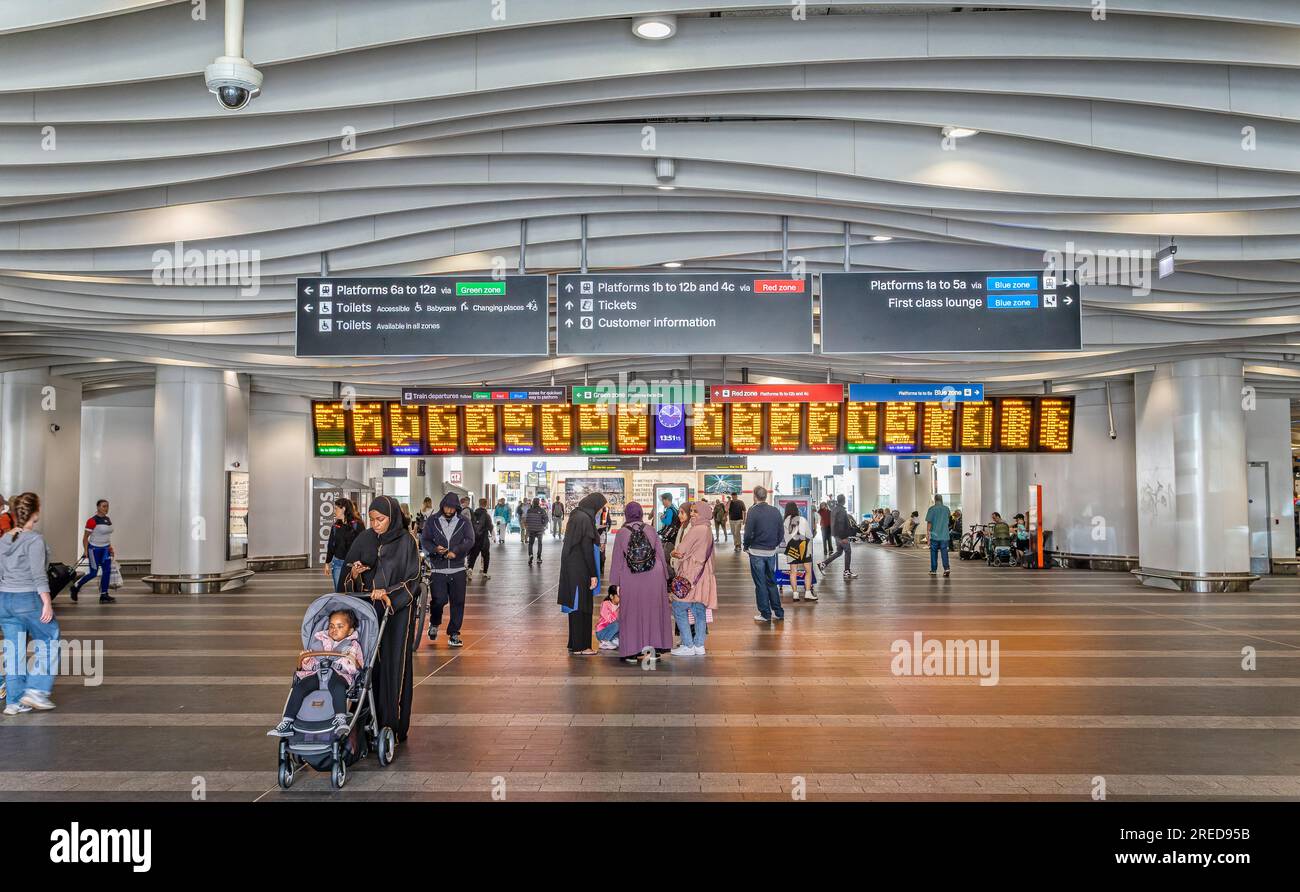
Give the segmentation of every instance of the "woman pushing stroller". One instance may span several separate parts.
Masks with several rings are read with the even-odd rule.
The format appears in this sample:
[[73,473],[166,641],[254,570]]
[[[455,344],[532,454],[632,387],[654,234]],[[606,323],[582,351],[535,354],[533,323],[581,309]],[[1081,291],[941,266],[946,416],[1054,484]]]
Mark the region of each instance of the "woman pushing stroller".
[[312,639],[316,650],[301,652],[299,659],[299,665],[281,722],[267,733],[270,737],[292,737],[294,729],[294,719],[298,714],[306,697],[320,688],[318,677],[321,657],[332,657],[331,673],[328,682],[328,690],[333,703],[335,733],[340,737],[348,732],[347,692],[353,685],[360,670],[365,664],[364,656],[357,633],[358,625],[357,615],[353,610],[339,609],[330,614],[327,628],[316,632]]

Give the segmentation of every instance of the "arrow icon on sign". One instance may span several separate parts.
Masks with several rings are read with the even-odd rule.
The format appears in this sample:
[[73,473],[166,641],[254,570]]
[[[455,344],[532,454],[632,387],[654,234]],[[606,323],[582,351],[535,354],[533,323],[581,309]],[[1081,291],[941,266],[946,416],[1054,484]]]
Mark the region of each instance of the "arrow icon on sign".
[[566,327],[570,327],[570,329],[573,325],[573,320],[570,318],[565,321],[565,323]]
[[307,286],[304,290],[305,294],[309,296],[313,294],[313,286]]
[[1073,300],[1071,296],[1066,296],[1065,295],[1064,300],[1067,306],[1072,304]]
[[573,290],[573,286],[572,283],[570,283],[565,288],[566,292],[570,292],[570,294]]
[[572,310],[573,306],[572,301],[566,301],[565,305],[565,309],[568,310]]
[[304,305],[304,309],[307,313],[311,313],[313,310],[313,304],[308,304]]

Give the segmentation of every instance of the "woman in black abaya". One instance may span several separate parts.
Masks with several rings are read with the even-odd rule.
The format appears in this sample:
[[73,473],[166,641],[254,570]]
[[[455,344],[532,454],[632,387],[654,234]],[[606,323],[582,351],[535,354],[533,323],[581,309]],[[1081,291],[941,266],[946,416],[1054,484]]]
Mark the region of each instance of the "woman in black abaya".
[[606,497],[599,493],[592,493],[582,499],[571,514],[565,530],[560,563],[560,576],[557,601],[568,615],[569,627],[568,651],[574,655],[590,655],[598,653],[591,648],[594,607],[594,592],[599,582],[600,570],[598,554],[599,546],[598,515],[606,503]]
[[405,742],[409,728],[413,686],[413,659],[416,613],[414,607],[420,584],[420,563],[418,547],[403,522],[400,506],[391,496],[379,496],[369,508],[370,528],[358,535],[348,555],[349,579],[344,586],[359,596],[369,597],[377,612],[391,611],[380,642],[372,676],[378,723],[392,729],[398,742]]

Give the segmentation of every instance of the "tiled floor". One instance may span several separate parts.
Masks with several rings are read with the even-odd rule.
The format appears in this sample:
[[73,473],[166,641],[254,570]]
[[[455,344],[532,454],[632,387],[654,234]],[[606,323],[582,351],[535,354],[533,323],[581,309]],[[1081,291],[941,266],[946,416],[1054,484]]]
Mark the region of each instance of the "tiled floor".
[[[471,584],[463,650],[424,645],[417,655],[416,717],[409,743],[386,770],[370,758],[357,765],[344,791],[331,791],[326,776],[306,772],[288,793],[275,788],[275,742],[264,736],[282,704],[304,606],[327,587],[320,572],[263,573],[242,591],[213,597],[153,596],[131,580],[115,606],[57,601],[65,639],[103,642],[103,684],[60,679],[55,712],[0,719],[0,799],[188,799],[199,777],[209,798],[245,800],[288,798],[509,799],[1090,799],[1103,778],[1108,799],[1300,798],[1300,582],[1286,577],[1266,579],[1248,594],[1190,595],[1141,588],[1127,574],[1008,570],[958,563],[950,580],[929,578],[924,552],[859,547],[854,554],[858,580],[827,579],[816,603],[786,603],[786,621],[770,627],[756,623],[747,560],[726,547],[718,552],[721,603],[704,658],[665,657],[649,672],[604,655],[577,659],[565,653],[566,622],[554,603],[557,563],[529,570],[517,538],[494,550],[492,580]],[[975,677],[894,676],[892,642],[923,638],[997,640],[1000,659],[997,685],[981,686]],[[1243,647],[1255,649],[1256,668],[1243,670]]]

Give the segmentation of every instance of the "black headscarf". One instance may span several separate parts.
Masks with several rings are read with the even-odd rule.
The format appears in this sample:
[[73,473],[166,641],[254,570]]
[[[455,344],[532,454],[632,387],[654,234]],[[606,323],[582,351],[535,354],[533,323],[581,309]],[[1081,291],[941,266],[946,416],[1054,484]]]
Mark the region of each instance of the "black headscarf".
[[586,613],[593,611],[589,578],[599,575],[594,554],[594,548],[598,541],[598,515],[608,500],[602,493],[592,493],[583,498],[570,516],[561,548],[560,579],[557,594],[557,604],[568,607],[573,606],[575,589],[579,595],[579,611]]
[[380,545],[388,545],[398,541],[399,536],[410,533],[404,524],[400,504],[391,496],[379,496],[370,504],[369,511],[381,514],[390,520],[383,534],[378,534],[378,541]]

